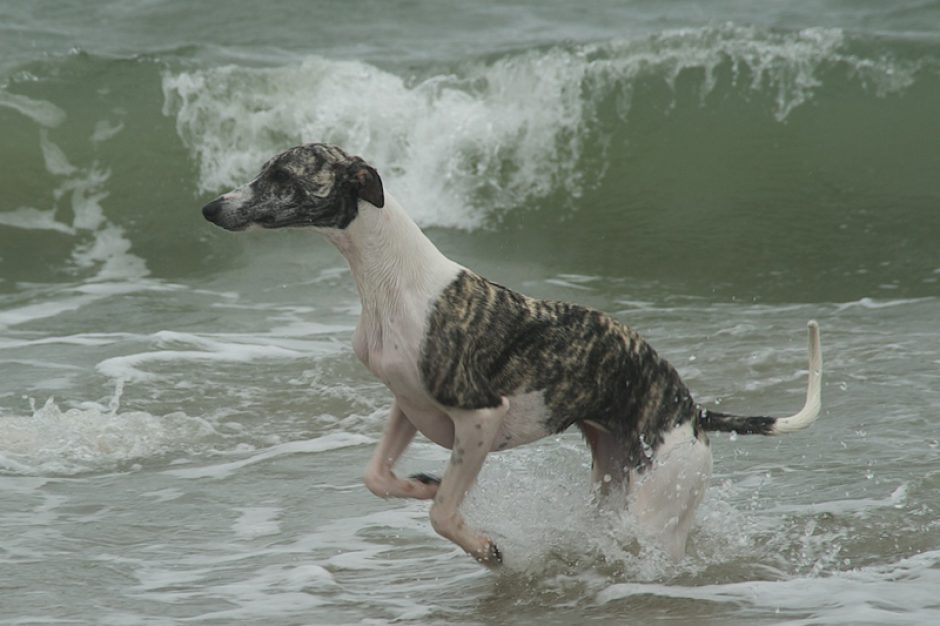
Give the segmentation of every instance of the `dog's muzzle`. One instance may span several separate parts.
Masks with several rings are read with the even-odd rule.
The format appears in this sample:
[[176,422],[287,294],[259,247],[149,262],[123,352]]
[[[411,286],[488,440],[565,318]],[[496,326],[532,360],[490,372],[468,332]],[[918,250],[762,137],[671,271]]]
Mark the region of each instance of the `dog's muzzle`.
[[221,212],[223,206],[223,202],[221,198],[219,198],[207,204],[202,209],[202,213],[205,219],[213,223],[218,224],[218,218]]

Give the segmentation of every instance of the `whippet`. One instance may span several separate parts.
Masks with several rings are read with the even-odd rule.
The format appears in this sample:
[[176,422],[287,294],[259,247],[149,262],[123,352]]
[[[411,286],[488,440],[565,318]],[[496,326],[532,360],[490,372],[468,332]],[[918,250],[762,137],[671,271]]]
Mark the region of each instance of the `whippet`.
[[[394,399],[384,432],[364,475],[365,486],[377,496],[434,499],[429,513],[433,529],[491,568],[502,561],[498,548],[487,535],[466,525],[459,509],[489,453],[519,446],[577,425],[593,454],[592,479],[601,493],[617,484],[628,491],[639,523],[654,530],[661,544],[676,560],[683,556],[693,517],[710,476],[712,460],[706,430],[773,435],[807,428],[819,415],[822,362],[818,326],[809,322],[809,379],[804,408],[791,417],[741,417],[707,410],[696,404],[675,369],[630,328],[606,314],[574,304],[533,299],[490,281],[444,256],[384,189],[379,173],[365,161],[331,145],[309,144],[290,149],[269,160],[255,179],[204,206],[204,218],[226,229],[307,227],[327,237],[347,260],[363,306],[353,340],[355,354],[392,392]],[[424,473],[401,479],[392,469],[417,432],[452,452],[442,480]]]

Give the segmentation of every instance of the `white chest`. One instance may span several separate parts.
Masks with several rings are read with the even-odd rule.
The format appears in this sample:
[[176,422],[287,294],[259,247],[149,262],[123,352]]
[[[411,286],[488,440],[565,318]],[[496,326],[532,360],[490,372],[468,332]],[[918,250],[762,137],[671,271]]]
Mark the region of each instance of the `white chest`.
[[353,339],[355,353],[368,369],[394,394],[396,401],[410,422],[428,439],[446,448],[452,448],[454,437],[453,423],[428,394],[422,382],[420,371],[420,353],[423,325],[412,321],[396,322],[396,318],[376,318],[363,313]]
[[368,314],[364,310],[353,338],[353,347],[358,358],[368,369],[374,375],[394,393],[412,395],[420,388],[420,376],[419,367],[421,336],[419,325],[416,320],[385,318]]
[[432,310],[444,289],[453,281],[462,268],[440,256],[435,263],[424,263],[419,273],[412,268],[399,268],[399,273],[380,275],[377,281],[370,280],[371,276],[361,276],[357,279],[362,303],[362,310],[353,340],[356,355],[370,371],[398,397],[409,398],[415,405],[431,407],[436,406],[425,391],[420,372],[421,352],[427,321]]

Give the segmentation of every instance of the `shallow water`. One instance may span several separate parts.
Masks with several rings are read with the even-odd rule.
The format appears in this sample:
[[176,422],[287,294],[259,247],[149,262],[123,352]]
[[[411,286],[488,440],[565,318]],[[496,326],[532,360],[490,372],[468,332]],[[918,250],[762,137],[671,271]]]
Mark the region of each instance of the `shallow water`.
[[[567,3],[362,3],[354,6],[281,2],[261,13],[254,4],[143,2],[7,2],[0,16],[0,398],[0,624],[49,623],[129,624],[564,623],[669,620],[707,624],[932,624],[940,621],[940,431],[937,426],[940,401],[940,212],[940,5],[934,2],[652,3],[599,3],[575,10]],[[805,387],[805,323],[820,321],[825,359],[823,414],[810,430],[780,438],[714,436],[715,472],[683,562],[673,563],[640,541],[628,513],[597,509],[589,495],[590,456],[575,432],[491,457],[467,505],[468,518],[494,535],[507,562],[498,574],[484,570],[430,530],[426,503],[377,500],[359,480],[390,406],[388,393],[356,362],[349,343],[360,305],[347,269],[330,245],[305,232],[226,234],[201,220],[202,203],[248,176],[277,149],[313,139],[340,143],[376,164],[386,183],[446,254],[494,279],[535,296],[573,300],[607,311],[638,329],[682,374],[700,402],[734,412],[791,413],[801,404]],[[402,472],[441,472],[446,452],[419,438],[402,461]]]

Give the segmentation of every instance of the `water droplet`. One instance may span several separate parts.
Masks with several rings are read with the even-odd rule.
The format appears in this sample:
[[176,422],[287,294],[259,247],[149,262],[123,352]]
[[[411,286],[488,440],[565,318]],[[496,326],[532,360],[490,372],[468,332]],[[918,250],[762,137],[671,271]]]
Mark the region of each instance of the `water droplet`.
[[612,480],[612,476],[609,474],[605,474],[603,477],[603,481],[606,483],[610,483]]

